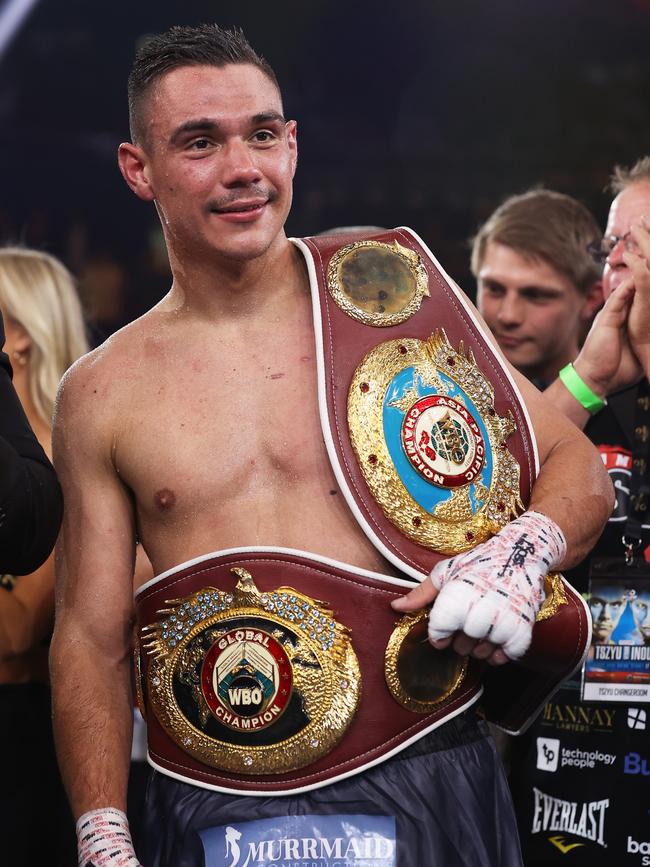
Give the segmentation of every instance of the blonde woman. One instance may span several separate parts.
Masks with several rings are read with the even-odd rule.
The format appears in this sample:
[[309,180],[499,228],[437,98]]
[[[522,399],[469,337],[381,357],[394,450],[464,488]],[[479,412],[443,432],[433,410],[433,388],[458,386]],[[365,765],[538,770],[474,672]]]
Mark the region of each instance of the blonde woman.
[[[0,836],[5,854],[12,853],[8,862],[16,867],[41,863],[54,865],[74,863],[74,834],[57,771],[52,742],[47,671],[48,640],[52,628],[54,607],[54,555],[32,574],[19,577],[3,575],[0,580],[0,764],[6,784],[0,788]],[[0,248],[0,310],[5,324],[5,347],[14,371],[13,383],[34,433],[47,454],[51,459],[51,424],[56,391],[63,373],[88,349],[80,304],[72,277],[61,263],[45,253],[21,248]]]

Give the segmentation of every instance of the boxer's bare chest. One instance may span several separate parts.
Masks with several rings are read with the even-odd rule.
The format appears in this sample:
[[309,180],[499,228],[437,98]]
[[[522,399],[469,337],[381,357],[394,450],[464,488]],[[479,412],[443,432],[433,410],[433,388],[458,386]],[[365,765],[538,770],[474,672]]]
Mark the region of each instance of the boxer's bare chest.
[[320,552],[341,555],[341,535],[347,539],[348,555],[362,565],[381,569],[383,564],[351,517],[333,475],[323,441],[319,418],[313,329],[306,317],[296,317],[295,322],[270,322],[266,328],[245,328],[211,341],[203,338],[184,343],[173,352],[155,348],[145,356],[134,376],[131,411],[124,413],[113,456],[116,469],[133,493],[140,534],[152,559],[160,558],[155,567],[206,551],[238,545],[272,544],[316,550],[320,541]]
[[133,488],[142,509],[155,508],[158,490],[166,488],[195,502],[228,499],[264,477],[301,475],[322,457],[318,421],[313,348],[303,339],[277,347],[267,340],[209,347],[194,346],[176,354],[172,365],[152,363],[149,391],[142,397],[141,410],[122,432],[118,458],[120,464],[135,462]]

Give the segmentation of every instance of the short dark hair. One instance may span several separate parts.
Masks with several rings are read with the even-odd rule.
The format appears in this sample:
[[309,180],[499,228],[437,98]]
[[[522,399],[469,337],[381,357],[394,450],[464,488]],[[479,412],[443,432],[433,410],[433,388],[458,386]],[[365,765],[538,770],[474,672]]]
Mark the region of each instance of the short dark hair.
[[144,131],[141,125],[142,103],[151,86],[165,74],[176,68],[195,65],[223,67],[230,64],[251,64],[259,69],[279,88],[275,73],[267,61],[255,52],[240,28],[224,29],[215,24],[204,24],[196,26],[175,26],[163,33],[149,36],[137,51],[128,81],[129,122],[132,141],[137,144],[144,138]]
[[552,190],[534,189],[507,199],[497,208],[479,230],[472,242],[471,267],[473,274],[477,277],[482,266],[488,243],[495,242],[511,248],[525,258],[535,258],[543,260],[569,279],[579,292],[585,294],[601,276],[603,267],[594,262],[587,249],[591,242],[600,240],[601,232],[595,219],[589,210],[581,203],[569,196]]
[[631,168],[618,165],[614,168],[612,175],[610,179],[609,188],[615,196],[634,183],[645,182],[650,182],[650,156],[645,156],[638,159]]

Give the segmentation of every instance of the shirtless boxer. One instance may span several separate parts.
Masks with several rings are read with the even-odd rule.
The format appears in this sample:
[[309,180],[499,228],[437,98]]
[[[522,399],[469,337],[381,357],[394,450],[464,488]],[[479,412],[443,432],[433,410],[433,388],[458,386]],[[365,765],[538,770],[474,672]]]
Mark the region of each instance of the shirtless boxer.
[[[284,233],[297,157],[296,121],[286,121],[275,76],[239,34],[212,27],[174,29],[146,47],[130,79],[132,142],[120,145],[119,164],[127,183],[140,199],[155,203],[164,230],[173,276],[171,292],[154,308],[76,365],[61,388],[54,451],[68,511],[60,549],[57,624],[52,649],[54,711],[60,763],[78,825],[81,864],[136,864],[124,816],[131,725],[130,650],[133,609],[131,590],[136,535],[141,541],[157,574],[207,552],[238,546],[275,545],[312,552],[379,573],[392,571],[357,525],[338,490],[322,440],[315,385],[314,336],[305,263]],[[150,792],[151,848],[145,866],[204,864],[196,829],[268,817],[325,813],[396,814],[411,848],[398,838],[400,864],[465,864],[464,848],[479,845],[472,865],[519,864],[519,854],[506,790],[483,733],[460,741],[463,719],[443,725],[425,763],[422,755],[393,759],[367,772],[298,797],[236,797],[202,789],[157,774]],[[522,607],[538,608],[540,576],[549,565],[569,566],[585,555],[609,514],[613,497],[600,461],[588,442],[519,376],[513,373],[528,404],[543,465],[525,521],[547,561],[525,576]],[[436,584],[451,601],[434,607],[438,617],[432,637],[497,664],[507,659],[502,649],[521,625],[523,614],[495,644],[482,640],[498,617],[491,614],[474,638],[463,633],[466,605],[453,591],[463,580],[463,555],[437,569]],[[486,544],[498,559],[521,528],[512,523]],[[429,581],[396,607],[415,609],[437,594]],[[426,822],[412,818],[430,801],[437,806]],[[476,599],[490,595],[482,565]],[[414,768],[424,764],[431,768],[424,779]]]

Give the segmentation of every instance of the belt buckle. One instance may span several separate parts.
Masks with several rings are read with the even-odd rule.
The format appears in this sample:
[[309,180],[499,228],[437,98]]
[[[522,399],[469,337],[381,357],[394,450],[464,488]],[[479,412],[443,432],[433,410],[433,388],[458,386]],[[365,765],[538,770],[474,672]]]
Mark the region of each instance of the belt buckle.
[[182,598],[165,602],[169,607],[159,611],[160,620],[142,629],[142,646],[152,658],[147,673],[147,690],[150,704],[164,730],[179,747],[207,766],[244,775],[278,774],[304,767],[329,752],[341,739],[353,719],[359,701],[361,686],[360,668],[347,628],[335,620],[326,604],[287,586],[260,594],[250,572],[237,566],[231,570],[239,578],[233,594],[209,586]]

